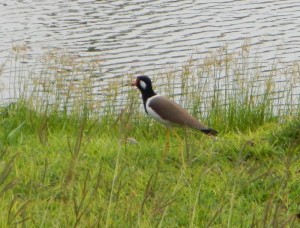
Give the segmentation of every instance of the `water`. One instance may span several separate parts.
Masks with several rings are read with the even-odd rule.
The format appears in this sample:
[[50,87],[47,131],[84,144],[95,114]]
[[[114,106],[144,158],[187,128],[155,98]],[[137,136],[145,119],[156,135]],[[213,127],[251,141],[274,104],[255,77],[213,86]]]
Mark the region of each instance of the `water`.
[[[300,59],[300,0],[215,0],[211,1],[189,0],[159,0],[149,1],[133,0],[129,1],[89,0],[72,1],[68,0],[15,0],[7,1],[1,0],[0,5],[0,16],[1,20],[0,35],[0,63],[4,62],[14,43],[25,43],[28,48],[29,61],[25,63],[29,68],[33,65],[40,56],[48,50],[57,49],[67,52],[74,53],[82,58],[93,58],[101,60],[101,70],[97,74],[99,78],[117,77],[127,73],[152,75],[158,70],[181,65],[190,58],[201,59],[209,51],[217,48],[227,43],[229,48],[234,50],[240,47],[245,39],[249,39],[253,49],[265,64],[269,66],[274,58],[278,57],[287,62]],[[9,69],[2,73],[8,75]]]

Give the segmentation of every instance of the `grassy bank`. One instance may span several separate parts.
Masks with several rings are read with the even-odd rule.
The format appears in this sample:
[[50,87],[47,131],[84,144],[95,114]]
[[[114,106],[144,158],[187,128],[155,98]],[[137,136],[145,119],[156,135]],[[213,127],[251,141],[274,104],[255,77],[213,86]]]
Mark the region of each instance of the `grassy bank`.
[[[64,116],[57,113],[41,114],[29,109],[24,103],[18,103],[1,109],[1,139],[0,188],[1,205],[0,226],[4,227],[15,224],[42,227],[67,227],[71,226],[90,227],[96,226],[105,227],[205,227],[209,226],[244,227],[254,226],[259,227],[271,226],[276,227],[299,225],[299,196],[300,192],[299,163],[300,122],[296,119],[288,121],[284,124],[266,123],[254,130],[242,134],[231,132],[221,134],[216,140],[193,131],[177,130],[183,141],[171,136],[171,149],[166,159],[162,160],[165,136],[164,128],[143,118],[136,120],[121,117],[114,125],[110,121],[90,118],[84,114],[80,116]],[[184,155],[184,165],[180,155],[182,151]]]
[[225,48],[209,55],[201,63],[190,61],[177,72],[161,72],[153,77],[157,91],[170,96],[207,124],[220,132],[217,139],[208,137],[196,131],[177,129],[180,139],[171,134],[170,150],[164,161],[165,128],[146,117],[143,112],[139,92],[127,86],[131,76],[109,80],[106,84],[94,76],[95,63],[84,62],[71,56],[49,53],[42,59],[43,69],[37,76],[33,72],[25,85],[16,69],[16,79],[10,79],[21,86],[13,89],[20,95],[15,102],[2,106],[0,110],[0,227],[16,226],[39,227],[249,227],[299,227],[300,200],[299,155],[300,130],[298,85],[300,70],[298,62],[288,67],[279,68],[276,62],[267,72],[260,71],[257,60],[252,62],[249,50],[246,44],[238,53],[229,53]]

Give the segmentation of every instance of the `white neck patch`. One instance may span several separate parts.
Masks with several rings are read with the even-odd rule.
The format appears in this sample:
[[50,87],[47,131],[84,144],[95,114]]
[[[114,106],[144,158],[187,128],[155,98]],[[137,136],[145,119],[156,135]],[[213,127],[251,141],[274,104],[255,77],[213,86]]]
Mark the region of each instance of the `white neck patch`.
[[141,81],[139,82],[141,87],[145,90],[147,87],[146,83],[143,81]]

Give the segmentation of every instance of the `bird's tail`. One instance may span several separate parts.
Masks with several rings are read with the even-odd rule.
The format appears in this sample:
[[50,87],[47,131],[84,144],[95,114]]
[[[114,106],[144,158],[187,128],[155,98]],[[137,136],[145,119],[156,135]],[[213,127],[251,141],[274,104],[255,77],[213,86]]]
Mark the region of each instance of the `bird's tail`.
[[208,135],[213,136],[217,136],[218,132],[216,130],[209,128],[205,129],[201,129],[200,131]]

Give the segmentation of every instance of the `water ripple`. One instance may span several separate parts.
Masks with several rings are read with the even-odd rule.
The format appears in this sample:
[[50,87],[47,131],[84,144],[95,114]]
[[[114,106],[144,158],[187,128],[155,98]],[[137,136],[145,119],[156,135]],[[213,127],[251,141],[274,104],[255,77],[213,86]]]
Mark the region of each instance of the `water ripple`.
[[142,72],[152,74],[154,69],[159,68],[165,65],[174,64],[179,66],[193,54],[193,58],[202,58],[211,49],[220,47],[225,43],[229,44],[231,49],[239,48],[245,39],[250,38],[252,46],[266,64],[276,56],[288,61],[299,59],[300,55],[300,4],[298,0],[256,1],[215,0],[209,2],[185,0],[125,1],[109,1],[85,0],[77,1],[47,0],[43,1],[33,0],[12,0],[0,5],[0,15],[2,23],[0,31],[0,58],[4,59],[10,49],[13,42],[26,42],[33,60],[47,50],[53,48],[64,49],[84,57],[92,56],[104,60],[102,64],[102,73],[106,78],[128,72],[137,73]]

